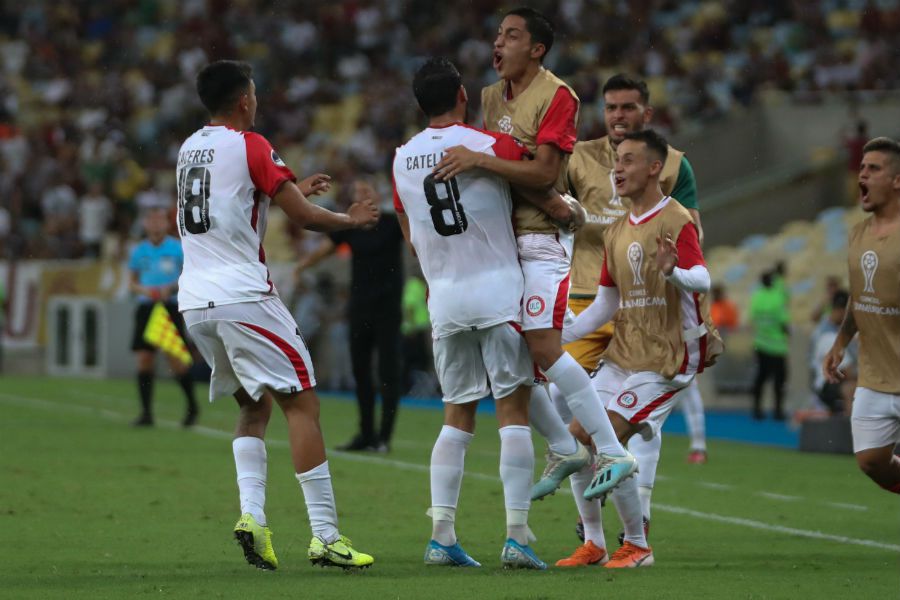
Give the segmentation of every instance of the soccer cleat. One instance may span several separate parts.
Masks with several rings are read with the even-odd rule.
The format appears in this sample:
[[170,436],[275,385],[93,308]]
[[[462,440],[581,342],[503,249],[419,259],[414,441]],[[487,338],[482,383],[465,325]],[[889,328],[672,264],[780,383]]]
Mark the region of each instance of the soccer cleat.
[[643,548],[626,541],[624,545],[615,552],[613,554],[605,565],[605,568],[631,568],[652,566],[655,563],[651,547]]
[[622,481],[634,475],[638,470],[638,463],[631,453],[626,450],[624,455],[620,456],[597,454],[597,461],[596,474],[584,493],[584,498],[589,500],[606,495]]
[[506,542],[501,553],[501,563],[504,569],[529,569],[542,570],[547,569],[547,565],[537,557],[533,550],[527,545],[521,545],[509,537]]
[[588,541],[578,548],[568,557],[558,561],[554,564],[559,567],[572,567],[596,565],[605,565],[609,560],[606,549],[597,547],[592,541]]
[[318,565],[323,567],[330,566],[340,567],[346,570],[367,568],[373,564],[374,558],[370,555],[359,552],[352,548],[352,542],[342,534],[336,541],[327,544],[319,538],[314,536],[311,541],[308,550],[308,558],[313,565]]
[[[645,537],[649,542],[650,521],[647,517],[642,517],[643,522],[643,526]],[[624,539],[625,535],[624,530],[618,534],[618,542],[620,546],[624,545]]]
[[440,544],[434,540],[431,540],[426,548],[424,559],[425,565],[440,566],[479,567],[482,565],[470,557],[460,545],[456,543],[451,546],[445,546]]
[[148,414],[142,414],[132,422],[132,426],[137,427],[150,427],[154,425],[154,421],[153,417]]
[[689,454],[687,460],[688,464],[707,464],[707,452],[704,450],[692,450]]
[[238,521],[234,529],[234,535],[242,549],[246,560],[250,564],[264,570],[275,570],[279,564],[271,542],[272,533],[269,528],[258,524],[254,517],[248,513],[244,513]]
[[538,482],[533,485],[531,492],[531,501],[542,499],[546,496],[555,493],[565,479],[590,463],[591,456],[588,450],[580,443],[576,442],[577,450],[571,454],[565,455],[554,452],[548,447],[546,453],[547,464]]

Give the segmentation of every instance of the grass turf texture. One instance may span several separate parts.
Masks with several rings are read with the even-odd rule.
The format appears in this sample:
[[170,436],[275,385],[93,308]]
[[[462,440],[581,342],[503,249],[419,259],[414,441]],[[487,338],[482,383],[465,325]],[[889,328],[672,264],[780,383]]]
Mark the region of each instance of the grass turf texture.
[[[655,495],[651,540],[658,564],[651,568],[625,572],[595,568],[541,572],[504,572],[498,564],[505,531],[502,490],[497,476],[499,441],[493,416],[484,413],[468,455],[457,523],[459,538],[469,553],[486,566],[475,571],[424,567],[421,558],[430,533],[427,463],[442,418],[437,410],[403,409],[391,455],[329,455],[342,530],[361,550],[376,555],[374,568],[359,574],[313,568],[305,557],[310,536],[302,497],[290,462],[282,416],[275,411],[269,433],[269,475],[267,513],[281,567],[274,573],[259,572],[245,563],[231,531],[239,512],[230,441],[237,406],[225,399],[204,408],[197,431],[178,429],[184,403],[172,383],[157,382],[157,428],[136,430],[126,426],[138,411],[133,382],[1,377],[0,382],[0,438],[4,454],[0,466],[0,524],[8,534],[0,552],[0,598],[244,597],[367,598],[576,598],[580,597],[661,598],[895,598],[900,588],[900,522],[897,497],[879,489],[858,472],[852,457],[823,456],[723,442],[711,442],[709,465],[685,465],[686,443],[681,436],[666,437]],[[532,506],[531,525],[539,539],[533,547],[549,565],[576,548],[573,499],[564,492]],[[322,397],[322,422],[329,447],[344,441],[355,431],[356,417],[353,403]],[[782,527],[874,542],[874,547],[770,529]],[[607,541],[614,547],[619,524],[611,504],[605,512]],[[724,522],[716,516],[749,520]]]

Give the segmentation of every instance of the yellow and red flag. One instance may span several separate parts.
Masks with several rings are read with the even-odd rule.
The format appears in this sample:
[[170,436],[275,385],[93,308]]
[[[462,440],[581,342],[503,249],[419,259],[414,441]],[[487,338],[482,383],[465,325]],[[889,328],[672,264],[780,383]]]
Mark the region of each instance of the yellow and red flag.
[[158,302],[153,307],[143,335],[145,341],[188,366],[192,365],[193,360],[185,342],[171,318],[170,314],[162,303]]

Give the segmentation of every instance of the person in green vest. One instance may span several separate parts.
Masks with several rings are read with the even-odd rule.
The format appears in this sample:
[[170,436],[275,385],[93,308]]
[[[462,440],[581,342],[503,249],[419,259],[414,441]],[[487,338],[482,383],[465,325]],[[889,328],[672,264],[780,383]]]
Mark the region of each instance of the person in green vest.
[[427,286],[421,278],[413,275],[407,278],[403,289],[402,304],[403,319],[401,327],[404,360],[403,367],[403,381],[406,394],[419,394],[423,391],[417,384],[427,377],[429,370],[430,356],[428,348],[431,326],[427,303]]
[[785,418],[783,407],[784,394],[787,375],[787,357],[789,349],[789,323],[788,298],[782,286],[776,285],[776,273],[766,272],[761,277],[761,286],[755,290],[751,297],[750,308],[750,319],[754,332],[754,347],[757,359],[757,372],[753,388],[754,408],[753,415],[755,419],[764,419],[761,404],[763,386],[771,378],[774,384],[775,404],[774,418],[781,421]]

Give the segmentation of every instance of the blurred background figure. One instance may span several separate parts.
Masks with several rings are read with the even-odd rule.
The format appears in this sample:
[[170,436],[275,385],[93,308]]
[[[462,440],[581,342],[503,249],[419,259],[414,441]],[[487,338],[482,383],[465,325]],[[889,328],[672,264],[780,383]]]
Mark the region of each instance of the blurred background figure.
[[867,122],[854,113],[854,122],[850,131],[844,131],[842,140],[843,154],[845,158],[846,170],[847,199],[849,205],[855,206],[859,195],[858,180],[859,169],[863,156],[863,148],[870,138]]
[[401,331],[403,338],[403,388],[406,395],[421,397],[437,395],[436,381],[431,373],[432,358],[430,353],[431,327],[427,303],[427,286],[424,280],[417,274],[408,277],[404,286],[402,302],[403,316]]
[[288,306],[298,326],[311,355],[315,356],[319,355],[320,338],[325,310],[325,301],[312,275],[305,272],[296,272],[294,286]]
[[724,286],[718,284],[713,286],[711,291],[712,301],[710,306],[711,318],[717,329],[724,335],[738,327],[739,323],[739,314],[737,305],[730,299],[726,295]]
[[811,335],[811,360],[810,365],[813,375],[813,390],[817,398],[827,409],[831,415],[849,415],[854,389],[856,385],[856,364],[858,344],[855,340],[849,345],[839,368],[846,376],[840,383],[828,383],[824,376],[822,365],[835,340],[848,307],[849,295],[846,290],[837,290],[832,296],[831,304],[824,318]]
[[[134,426],[152,426],[154,422],[152,406],[155,369],[156,348],[144,341],[144,333],[155,303],[162,303],[165,307],[182,338],[187,341],[185,326],[178,309],[177,300],[178,281],[183,267],[183,254],[179,240],[167,235],[169,224],[166,210],[155,208],[147,211],[142,220],[146,238],[133,249],[128,265],[131,275],[129,289],[137,298],[132,346],[137,362],[137,378],[141,409],[140,416],[133,422]],[[187,405],[182,425],[188,428],[196,423],[198,415],[192,376],[188,367],[173,357],[167,356],[171,369],[184,393]]]
[[[343,243],[351,248],[351,281],[347,315],[349,323],[350,353],[360,420],[358,433],[338,450],[388,452],[401,392],[401,304],[404,282],[402,253],[405,243],[396,214],[383,209],[379,221],[372,230],[351,230],[331,233],[321,239],[320,245],[297,264],[298,271],[305,271],[330,255]],[[348,204],[377,193],[369,182],[355,181],[338,196],[338,210],[344,210]],[[375,424],[376,386],[373,376],[373,360],[377,354],[378,385],[382,408],[380,426],[376,431]]]
[[811,314],[811,320],[813,324],[817,326],[830,317],[834,296],[841,288],[841,280],[836,276],[828,276],[825,280],[825,287],[823,297],[815,306]]
[[777,420],[784,420],[785,416],[783,406],[788,365],[787,358],[789,347],[789,326],[790,320],[786,296],[783,289],[776,286],[777,272],[766,272],[761,276],[760,285],[751,295],[749,319],[754,331],[754,348],[757,360],[757,371],[753,388],[753,415],[755,419],[764,419],[761,402],[764,385],[769,379],[773,380],[775,403],[773,418]]

